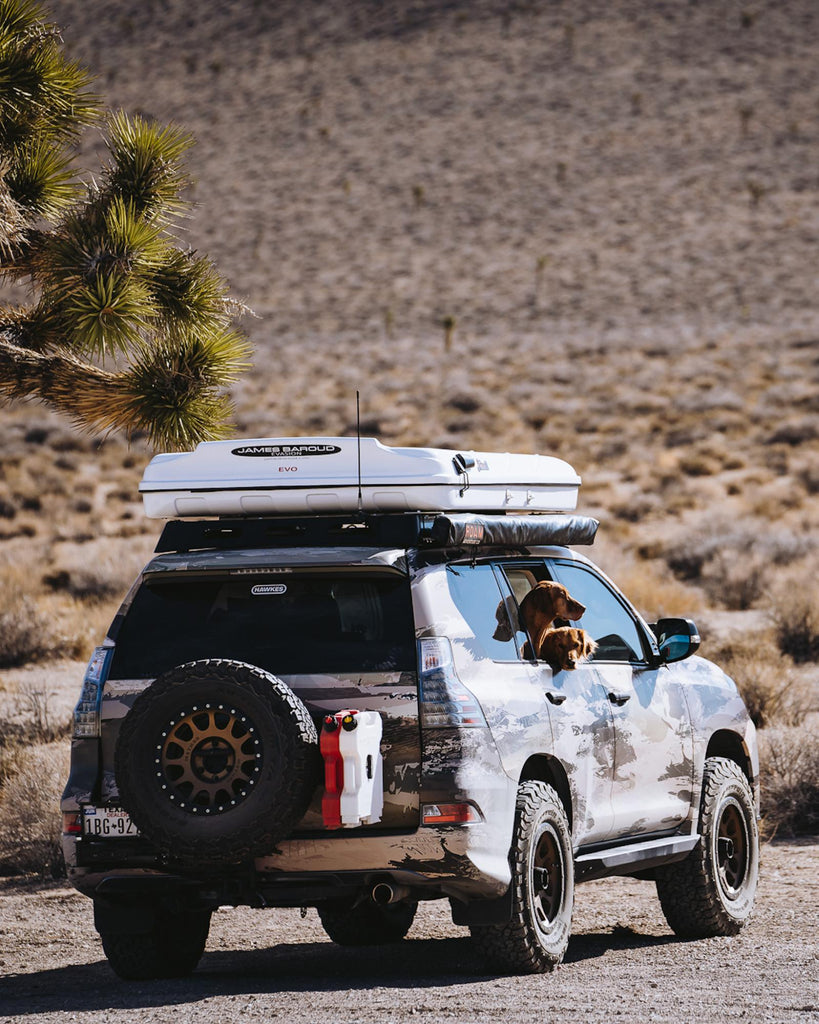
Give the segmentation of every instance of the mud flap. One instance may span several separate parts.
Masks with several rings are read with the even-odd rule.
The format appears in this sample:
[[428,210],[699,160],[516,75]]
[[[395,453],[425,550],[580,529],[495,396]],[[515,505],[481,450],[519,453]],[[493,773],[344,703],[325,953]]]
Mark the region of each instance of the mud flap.
[[473,900],[468,902],[450,898],[450,904],[453,924],[462,926],[485,925],[495,925],[504,924],[511,920],[512,914],[512,893],[511,886],[504,895],[495,899]]

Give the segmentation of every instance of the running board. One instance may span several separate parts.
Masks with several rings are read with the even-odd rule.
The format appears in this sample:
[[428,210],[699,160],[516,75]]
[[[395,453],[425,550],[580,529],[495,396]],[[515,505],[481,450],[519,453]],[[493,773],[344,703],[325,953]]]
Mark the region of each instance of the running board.
[[700,840],[699,834],[683,836],[673,836],[597,850],[591,852],[578,854],[575,858],[575,877],[577,882],[616,875],[630,875],[660,865],[684,859]]

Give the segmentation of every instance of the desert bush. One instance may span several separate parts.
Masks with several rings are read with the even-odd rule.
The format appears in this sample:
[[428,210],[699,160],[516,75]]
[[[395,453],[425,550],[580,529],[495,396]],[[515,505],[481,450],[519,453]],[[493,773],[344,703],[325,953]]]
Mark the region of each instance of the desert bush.
[[[804,585],[783,587],[778,590],[770,612],[779,649],[797,662],[819,661],[819,597],[810,589],[806,589]],[[814,579],[811,574],[805,578]]]
[[134,557],[123,557],[121,550],[112,550],[110,538],[92,538],[85,542],[66,542],[55,547],[52,553],[52,569],[42,576],[42,583],[52,591],[91,604],[108,602],[122,597],[132,582],[136,566]]
[[735,640],[729,640],[719,644],[709,644],[708,656],[717,662],[735,681],[753,722],[759,728],[774,724],[797,726],[803,723],[814,708],[814,702],[795,670],[792,661],[779,651],[772,636],[767,633],[758,633]]
[[15,667],[30,662],[43,660],[57,653],[58,645],[47,620],[40,612],[33,597],[23,591],[19,585],[8,581],[0,583],[0,668]]
[[819,746],[816,742],[816,727],[781,727],[765,729],[760,732],[761,806],[764,832],[769,836],[809,835],[819,833]]
[[811,553],[816,543],[788,530],[771,531],[764,522],[738,527],[732,523],[714,522],[707,530],[695,531],[687,530],[674,535],[662,548],[665,560],[672,572],[681,580],[698,584],[714,602],[728,609],[745,610],[758,604],[769,592],[772,568],[779,569],[793,564]]
[[3,828],[0,832],[0,873],[7,874],[35,873],[57,877],[64,873],[61,849],[61,819],[59,809],[60,795],[68,773],[69,749],[65,742],[45,746],[17,748],[17,769],[0,791],[0,818],[3,822]]

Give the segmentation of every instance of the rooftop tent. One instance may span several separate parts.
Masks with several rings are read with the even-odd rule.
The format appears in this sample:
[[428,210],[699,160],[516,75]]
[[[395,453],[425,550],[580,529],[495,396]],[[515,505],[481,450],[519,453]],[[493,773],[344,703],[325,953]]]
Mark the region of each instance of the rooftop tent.
[[473,512],[564,512],[576,509],[580,478],[568,463],[550,456],[418,448],[387,447],[376,439],[299,437],[202,442],[193,452],[157,455],[146,468],[140,488],[149,518],[195,518],[213,516],[259,516],[351,512],[448,511]]

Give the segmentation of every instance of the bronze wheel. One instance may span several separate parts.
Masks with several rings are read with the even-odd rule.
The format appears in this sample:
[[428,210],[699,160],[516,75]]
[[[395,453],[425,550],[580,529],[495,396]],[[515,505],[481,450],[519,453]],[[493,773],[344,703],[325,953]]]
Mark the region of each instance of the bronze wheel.
[[725,758],[713,757],[705,761],[699,821],[700,842],[684,860],[658,868],[655,876],[658,894],[666,920],[678,937],[689,938],[735,935],[749,922],[752,913],[759,872],[759,839],[754,798],[748,781],[739,765]]
[[532,873],[531,905],[533,917],[536,925],[542,933],[547,934],[551,931],[557,918],[563,907],[564,895],[564,855],[559,838],[551,823],[546,823],[534,847]]
[[184,710],[170,722],[168,732],[156,746],[158,769],[156,774],[169,799],[192,813],[218,813],[235,806],[246,797],[257,781],[263,766],[262,748],[255,725],[244,713],[228,705],[207,703],[204,707],[194,706]]
[[493,969],[518,973],[540,973],[553,970],[562,960],[570,938],[574,888],[573,856],[570,828],[565,810],[556,791],[545,782],[530,780],[520,784],[517,797],[515,827],[510,853],[511,881],[511,918],[506,924],[470,925],[473,940],[481,956]]
[[726,801],[721,810],[716,839],[716,853],[717,875],[722,891],[728,899],[735,900],[741,893],[749,865],[748,860],[749,846],[748,831],[741,807],[735,798],[731,797]]

